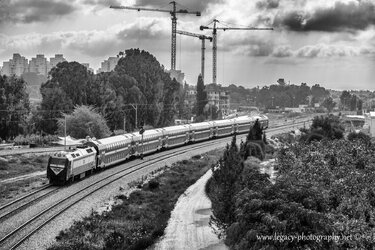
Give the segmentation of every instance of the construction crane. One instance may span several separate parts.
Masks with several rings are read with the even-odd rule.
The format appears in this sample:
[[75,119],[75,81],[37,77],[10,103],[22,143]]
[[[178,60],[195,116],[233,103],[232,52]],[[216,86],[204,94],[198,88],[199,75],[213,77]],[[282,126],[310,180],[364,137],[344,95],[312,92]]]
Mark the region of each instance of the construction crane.
[[200,34],[197,34],[189,32],[178,30],[176,30],[176,33],[179,34],[194,37],[198,38],[202,41],[201,50],[201,75],[203,80],[204,80],[205,64],[205,40],[209,40],[211,43],[213,39],[212,37]]
[[223,31],[230,30],[273,30],[273,28],[264,28],[246,27],[242,28],[228,27],[217,27],[216,23],[220,22],[216,19],[214,19],[213,22],[213,27],[204,26],[200,26],[200,30],[211,29],[213,30],[213,47],[212,51],[213,55],[213,83],[216,84],[217,66],[217,30],[225,30]]
[[170,13],[172,22],[172,29],[171,48],[171,69],[175,71],[176,65],[176,39],[177,19],[176,14],[194,14],[197,16],[201,16],[201,12],[191,12],[187,10],[182,9],[178,10],[176,8],[176,3],[177,2],[173,1],[169,3],[172,4],[172,10],[156,9],[140,7],[120,6],[112,6],[111,4],[110,8],[117,9],[124,9],[141,11],[149,11],[166,12]]

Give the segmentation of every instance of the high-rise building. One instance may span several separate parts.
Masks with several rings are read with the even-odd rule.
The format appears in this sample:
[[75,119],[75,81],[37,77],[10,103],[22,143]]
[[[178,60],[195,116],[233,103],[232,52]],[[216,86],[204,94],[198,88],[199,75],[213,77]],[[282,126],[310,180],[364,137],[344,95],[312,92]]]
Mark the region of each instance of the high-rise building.
[[92,73],[94,73],[94,70],[91,68],[90,67],[89,63],[81,63],[82,65],[86,67],[86,69]]
[[37,58],[32,58],[29,64],[29,72],[32,72],[46,76],[48,75],[49,69],[49,63],[47,62],[47,58],[45,58],[43,54],[39,54],[35,57]]
[[98,73],[103,72],[109,72],[114,70],[119,60],[119,58],[117,57],[109,57],[108,60],[105,60],[101,63],[101,67],[98,69]]
[[8,76],[12,75],[21,76],[22,74],[30,72],[46,76],[48,75],[49,71],[59,63],[65,61],[66,61],[62,54],[56,54],[54,58],[51,57],[49,62],[43,54],[39,54],[34,58],[31,59],[30,62],[24,57],[17,53],[15,53],[11,59],[7,62],[3,62],[3,66],[0,72],[3,75],[8,75]]
[[48,73],[53,67],[56,67],[58,63],[66,61],[66,60],[63,56],[62,54],[55,54],[55,57],[51,57],[50,60],[48,69]]
[[17,53],[14,53],[13,56],[14,57],[7,62],[3,62],[3,66],[1,72],[2,75],[12,76],[11,75],[21,76],[23,73],[28,72],[28,60],[24,57]]

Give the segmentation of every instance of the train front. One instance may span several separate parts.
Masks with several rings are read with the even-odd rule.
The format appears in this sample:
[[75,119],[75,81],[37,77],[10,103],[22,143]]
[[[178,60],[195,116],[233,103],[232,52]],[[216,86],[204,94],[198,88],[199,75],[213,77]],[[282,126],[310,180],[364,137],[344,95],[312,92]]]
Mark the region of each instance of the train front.
[[65,183],[67,181],[68,177],[68,169],[70,162],[67,157],[67,152],[60,151],[62,152],[53,153],[55,154],[51,155],[48,161],[47,170],[47,178],[49,179],[49,183],[54,184],[61,185]]

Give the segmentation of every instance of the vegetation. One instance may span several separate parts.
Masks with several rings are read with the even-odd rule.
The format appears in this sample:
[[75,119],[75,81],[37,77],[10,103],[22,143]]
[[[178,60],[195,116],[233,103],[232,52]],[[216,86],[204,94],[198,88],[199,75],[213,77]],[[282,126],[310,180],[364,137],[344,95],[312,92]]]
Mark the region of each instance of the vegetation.
[[[131,49],[121,53],[126,56],[121,57],[114,71],[93,75],[82,65],[76,62],[62,62],[51,70],[49,80],[41,86],[42,101],[41,106],[34,114],[37,131],[43,130],[48,133],[53,134],[58,131],[58,120],[64,117],[62,113],[71,115],[75,106],[85,105],[94,107],[107,120],[110,130],[116,130],[125,126],[128,131],[136,129],[142,125],[149,125],[153,127],[170,125],[178,111],[182,86],[174,79],[172,80],[161,64],[150,53],[136,49]],[[136,125],[135,120],[136,112],[138,117]]]
[[322,106],[325,107],[327,109],[328,113],[331,113],[333,109],[336,105],[337,104],[333,101],[332,97],[328,97],[323,101]]
[[[232,249],[371,249],[375,247],[372,237],[374,232],[375,204],[374,200],[375,190],[373,183],[375,176],[375,147],[368,142],[368,138],[361,134],[351,134],[346,141],[341,135],[341,129],[334,116],[316,117],[309,131],[319,131],[316,135],[322,136],[323,140],[307,143],[293,143],[279,150],[275,167],[278,171],[274,185],[270,181],[268,175],[260,173],[259,168],[256,164],[242,160],[233,146],[227,148],[222,159],[230,159],[219,166],[213,167],[214,174],[209,187],[206,188],[213,203],[214,215],[211,221],[216,227],[220,236],[224,236],[226,244]],[[224,189],[224,183],[229,183],[225,188],[231,192],[231,198],[223,196]],[[229,174],[229,178],[224,177]]]
[[191,185],[204,174],[217,159],[218,150],[208,153],[207,157],[197,157],[174,164],[168,169],[149,182],[141,185],[141,189],[133,192],[128,197],[120,196],[122,203],[113,207],[111,211],[105,212],[101,215],[94,213],[82,221],[76,222],[71,228],[60,233],[57,239],[57,243],[48,249],[52,250],[65,249],[145,249],[152,245],[163,233],[176,202],[181,194]]
[[31,134],[29,135],[19,135],[15,138],[14,139],[14,144],[17,145],[33,145],[38,146],[51,145],[51,143],[56,141],[58,140],[58,136],[50,135],[45,135],[45,136],[38,134]]
[[205,90],[205,87],[202,76],[200,74],[198,77],[197,87],[196,104],[196,113],[197,117],[198,117],[204,114],[204,108],[206,105],[208,101],[207,100],[207,94]]
[[0,76],[0,142],[2,137],[2,139],[13,138],[19,134],[24,132],[27,122],[27,116],[30,110],[30,106],[28,94],[26,92],[26,84],[24,80],[13,76],[9,77],[5,76]]
[[352,94],[348,91],[344,90],[346,91],[343,91],[340,97],[341,105],[345,108],[352,111],[358,110],[362,110],[363,102],[357,95],[353,94]]
[[340,117],[335,116],[331,114],[332,115],[324,116],[318,116],[314,117],[312,124],[309,130],[304,132],[308,133],[306,135],[301,137],[301,140],[309,143],[312,141],[317,140],[319,141],[325,138],[330,140],[343,138],[345,129],[344,128],[341,124],[339,118]]
[[74,110],[72,114],[65,114],[63,118],[59,119],[58,123],[60,134],[64,134],[65,124],[66,121],[66,130],[67,134],[73,137],[78,138],[84,138],[87,136],[94,137],[98,139],[110,136],[110,131],[106,123],[106,120],[93,108],[89,106],[83,106],[77,106]]

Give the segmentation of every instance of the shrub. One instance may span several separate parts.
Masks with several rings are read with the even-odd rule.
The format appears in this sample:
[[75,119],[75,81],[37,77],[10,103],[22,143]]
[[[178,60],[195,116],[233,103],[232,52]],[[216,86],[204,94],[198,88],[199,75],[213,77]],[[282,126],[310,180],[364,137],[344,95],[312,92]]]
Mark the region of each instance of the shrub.
[[357,133],[355,132],[351,132],[350,134],[349,132],[347,139],[350,141],[360,140],[366,143],[370,143],[371,141],[371,137],[368,135],[362,132]]
[[107,236],[105,240],[105,245],[104,249],[119,249],[124,245],[125,239],[124,235],[116,231],[114,231]]
[[313,141],[320,141],[324,139],[324,136],[318,133],[312,133],[308,135],[307,138],[306,143],[309,143]]
[[160,184],[157,180],[152,179],[152,180],[149,181],[148,186],[150,190],[152,190],[158,188]]
[[253,142],[248,142],[241,153],[242,156],[245,161],[249,156],[253,156],[261,160],[264,160],[265,154],[264,156],[264,151],[260,145],[264,141],[257,142],[251,141]]

